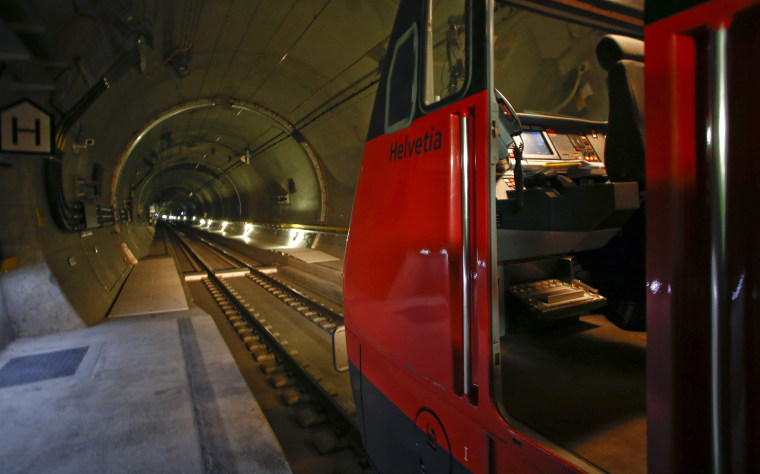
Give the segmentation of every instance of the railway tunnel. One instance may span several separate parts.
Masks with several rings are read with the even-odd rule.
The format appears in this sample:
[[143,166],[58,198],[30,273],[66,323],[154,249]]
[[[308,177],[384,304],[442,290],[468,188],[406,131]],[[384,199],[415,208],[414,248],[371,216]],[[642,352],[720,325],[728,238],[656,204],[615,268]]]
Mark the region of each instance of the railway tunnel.
[[[246,3],[210,4],[206,2],[90,2],[85,6],[16,2],[3,7],[5,24],[33,25],[34,33],[15,33],[18,42],[7,44],[28,59],[6,62],[4,103],[25,97],[56,113],[56,156],[43,171],[47,187],[40,185],[40,160],[6,159],[4,191],[18,202],[6,207],[6,229],[19,228],[23,219],[12,218],[40,210],[39,222],[28,222],[35,238],[18,240],[3,247],[4,258],[29,248],[41,266],[33,281],[45,281],[48,269],[55,281],[45,284],[51,292],[64,294],[69,306],[59,325],[95,324],[105,316],[129,267],[130,254],[139,259],[150,245],[151,204],[157,213],[235,222],[312,225],[347,228],[373,94],[396,5],[389,1],[361,5],[345,2]],[[36,317],[20,323],[26,296],[7,291],[4,304],[14,307],[15,331],[19,337],[53,331],[57,323]],[[98,208],[101,215],[121,211],[127,219],[98,219]],[[8,274],[3,285],[10,287],[13,274]]]
[[[1,103],[12,115],[20,102],[51,118],[52,144],[48,153],[3,153],[0,162],[1,209],[0,249],[3,265],[0,280],[0,347],[7,347],[3,363],[28,355],[49,354],[49,346],[88,346],[76,374],[90,363],[103,363],[109,357],[133,360],[131,353],[110,352],[107,348],[129,343],[137,351],[154,351],[150,365],[172,364],[170,357],[164,362],[153,330],[93,343],[75,343],[60,335],[87,334],[109,326],[131,275],[157,254],[168,257],[168,247],[181,248],[165,228],[171,223],[206,224],[205,229],[284,249],[310,247],[321,256],[328,279],[309,273],[309,264],[280,251],[265,263],[293,267],[292,273],[325,289],[340,304],[341,265],[355,187],[374,96],[397,1],[357,2],[340,0],[277,2],[222,1],[16,1],[4,2],[0,10]],[[276,441],[256,431],[266,449],[256,455],[237,447],[235,436],[250,436],[252,431],[229,429],[232,448],[217,450],[216,458],[244,469],[288,470]],[[2,439],[14,438],[0,455],[0,467],[49,470],[64,453],[27,459],[15,459],[25,441],[22,432],[9,417]],[[89,416],[62,417],[51,445],[66,444],[74,425],[103,415],[112,408],[84,401],[70,403],[90,412]],[[188,296],[175,297],[193,307],[211,294],[194,282],[182,282]],[[6,383],[4,405],[22,414],[13,381]],[[169,457],[170,470],[212,465]],[[202,338],[209,328],[192,318],[202,351],[212,351]],[[236,411],[254,410],[253,425],[269,426],[246,401]],[[217,393],[237,390],[242,385],[213,385]],[[238,412],[221,411],[228,427]],[[94,430],[83,444],[96,445],[98,436]],[[191,383],[187,394],[192,406],[198,408]],[[113,454],[120,442],[100,447]],[[207,356],[197,367],[220,362]],[[53,397],[65,397],[53,388],[43,390]],[[113,465],[113,460],[91,465],[96,469]],[[223,311],[210,298],[208,311]],[[328,468],[318,462],[310,469],[315,472]],[[154,298],[139,293],[134,300]],[[169,292],[157,282],[155,291]],[[202,451],[205,435],[198,431]],[[154,451],[166,448],[157,441]],[[38,346],[22,345],[41,340]]]

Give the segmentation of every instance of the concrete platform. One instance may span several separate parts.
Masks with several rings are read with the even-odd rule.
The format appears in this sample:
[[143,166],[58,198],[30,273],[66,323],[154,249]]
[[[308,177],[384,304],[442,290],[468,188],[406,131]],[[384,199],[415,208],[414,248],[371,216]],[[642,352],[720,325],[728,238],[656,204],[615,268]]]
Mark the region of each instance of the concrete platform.
[[307,263],[319,263],[331,261],[338,261],[338,258],[321,251],[308,248],[301,248],[281,247],[276,249],[278,250]]
[[[112,319],[94,327],[56,335],[18,339],[0,353],[0,379],[5,381],[0,390],[0,472],[291,472],[281,448],[238,370],[211,317],[196,307],[189,310],[159,315]],[[40,361],[53,361],[53,369],[40,371],[24,384],[22,379],[29,367]],[[14,367],[27,367],[26,371],[11,373]]]
[[118,317],[153,314],[175,311],[187,310],[188,306],[181,282],[179,278],[173,258],[169,256],[143,258],[136,264],[124,285],[110,312],[108,317]]

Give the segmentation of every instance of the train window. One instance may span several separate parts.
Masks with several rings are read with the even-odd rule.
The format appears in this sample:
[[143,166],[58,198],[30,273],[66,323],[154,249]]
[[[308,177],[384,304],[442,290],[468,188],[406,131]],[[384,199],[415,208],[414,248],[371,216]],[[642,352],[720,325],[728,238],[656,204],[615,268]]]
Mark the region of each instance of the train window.
[[609,105],[606,72],[596,60],[595,48],[599,41],[608,31],[578,24],[528,11],[497,0],[494,16],[494,79],[496,88],[509,99],[518,112],[560,115],[591,120],[607,121]]
[[424,102],[427,105],[440,101],[457,93],[463,88],[466,76],[466,30],[465,13],[466,9],[465,0],[429,0],[425,36],[425,53]]
[[418,37],[416,24],[414,24],[401,37],[396,45],[392,54],[387,86],[386,101],[386,118],[385,125],[386,133],[392,133],[406,127],[411,124],[417,92]]

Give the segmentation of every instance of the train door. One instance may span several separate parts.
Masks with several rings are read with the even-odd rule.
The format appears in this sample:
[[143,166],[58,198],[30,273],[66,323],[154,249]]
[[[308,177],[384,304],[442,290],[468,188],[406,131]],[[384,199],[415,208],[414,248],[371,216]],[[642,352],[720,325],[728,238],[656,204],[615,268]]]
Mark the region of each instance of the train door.
[[647,129],[649,194],[647,276],[649,282],[648,323],[651,331],[648,380],[649,400],[649,469],[658,472],[760,472],[760,410],[757,402],[760,398],[760,318],[760,265],[760,226],[755,205],[760,167],[756,150],[757,111],[760,101],[755,71],[760,60],[760,4],[757,0],[647,3],[647,101],[651,118]]
[[[623,27],[605,19],[591,23],[588,12],[544,14],[500,0],[495,5],[494,85],[514,104],[523,125],[521,154],[513,146],[497,173],[494,265],[498,272],[500,306],[494,335],[499,347],[493,372],[494,400],[508,426],[585,471],[638,472],[646,470],[646,332],[640,327],[620,327],[609,319],[611,306],[634,308],[641,319],[644,313],[643,282],[643,210],[645,182],[635,170],[644,170],[643,123],[637,128],[637,116],[614,124],[625,132],[625,155],[615,155],[612,104],[622,102],[623,97],[611,97],[607,70],[596,54],[615,51],[609,63],[624,61],[623,68],[638,83],[627,91],[643,91],[643,44],[640,18],[637,29],[634,17]],[[597,283],[616,289],[632,280],[641,291],[623,305],[619,294],[603,290]],[[516,461],[496,451],[495,466],[506,469]],[[621,162],[618,173],[604,165]],[[631,152],[637,142],[640,151]]]
[[[490,43],[486,3],[463,0],[402,0],[400,4],[376,98],[355,197],[345,263],[344,297],[351,377],[366,447],[378,472],[398,472],[399,466],[436,472],[486,469],[485,443],[469,446],[467,440],[476,439],[471,421],[487,381],[487,367],[478,366],[475,346],[488,343],[488,334],[476,331],[478,311],[490,314],[488,255],[489,187],[473,183],[489,183],[489,108],[493,100],[489,92],[486,62]],[[394,455],[372,457],[374,452]]]

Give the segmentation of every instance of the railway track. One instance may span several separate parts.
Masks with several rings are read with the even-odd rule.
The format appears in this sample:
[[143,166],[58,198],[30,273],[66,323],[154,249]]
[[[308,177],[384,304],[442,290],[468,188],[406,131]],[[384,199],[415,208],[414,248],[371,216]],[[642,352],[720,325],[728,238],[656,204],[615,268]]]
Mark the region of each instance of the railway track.
[[343,324],[343,315],[334,309],[316,301],[302,292],[271,276],[269,272],[258,267],[211,242],[200,237],[194,237],[200,242],[220,253],[220,257],[233,266],[246,268],[251,272],[247,277],[286,303],[295,308],[305,316],[325,330],[331,332],[338,326]]
[[[333,464],[332,472],[370,472],[362,446],[350,384],[346,373],[337,373],[332,369],[331,332],[342,323],[342,315],[271,276],[273,270],[187,232],[179,232],[170,228],[171,239],[177,251],[175,256],[184,272],[199,283],[191,289],[195,293],[202,285],[234,331],[267,382],[255,384],[270,394],[253,393],[257,399],[274,395],[281,405],[276,410],[278,423],[269,422],[287,452],[292,439],[282,439],[276,425],[286,419],[282,437],[308,439],[319,462],[300,459],[291,464],[296,472],[321,472],[326,464]],[[300,427],[301,432],[294,435],[293,422]]]

